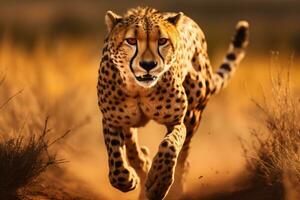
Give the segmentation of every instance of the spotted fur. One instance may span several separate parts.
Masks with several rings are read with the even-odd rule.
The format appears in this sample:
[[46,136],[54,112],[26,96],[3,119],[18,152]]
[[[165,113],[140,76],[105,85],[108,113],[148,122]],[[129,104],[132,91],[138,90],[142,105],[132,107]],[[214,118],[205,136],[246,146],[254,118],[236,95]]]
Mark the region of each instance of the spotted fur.
[[[203,32],[195,22],[182,13],[163,13],[151,8],[136,8],[128,11],[124,16],[120,16],[108,10],[105,19],[109,32],[104,44],[97,89],[98,93],[98,101],[103,117],[102,122],[105,142],[108,154],[109,172],[109,180],[113,186],[124,192],[132,190],[140,183],[142,185],[140,199],[146,198],[153,200],[164,199],[175,179],[170,195],[179,195],[183,193],[185,176],[188,164],[187,159],[191,138],[198,128],[202,113],[211,95],[217,93],[225,86],[243,57],[248,41],[248,23],[244,21],[237,23],[236,32],[230,45],[228,53],[220,67],[216,72],[212,70],[207,53],[207,45]],[[166,126],[168,131],[166,135],[159,145],[158,151],[151,164],[148,151],[145,147],[140,147],[137,138],[137,128],[145,125],[151,119]]]

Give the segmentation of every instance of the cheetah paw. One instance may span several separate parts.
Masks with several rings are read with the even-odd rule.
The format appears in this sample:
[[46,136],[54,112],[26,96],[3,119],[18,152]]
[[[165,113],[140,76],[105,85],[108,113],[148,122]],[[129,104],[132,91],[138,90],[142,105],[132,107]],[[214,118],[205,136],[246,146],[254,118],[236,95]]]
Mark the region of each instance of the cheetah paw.
[[[174,180],[175,162],[171,160],[172,161],[168,160],[168,165],[167,163],[164,167],[160,162],[162,161],[155,159],[159,162],[154,162],[148,174],[148,175],[145,186],[146,188],[146,196],[151,200],[159,200],[164,199],[164,198],[169,190]],[[161,160],[164,162],[167,160]]]
[[110,173],[110,181],[112,186],[122,191],[123,192],[127,192],[135,189],[136,187],[139,183],[139,178],[136,173],[134,169],[130,167],[123,169],[116,169]]

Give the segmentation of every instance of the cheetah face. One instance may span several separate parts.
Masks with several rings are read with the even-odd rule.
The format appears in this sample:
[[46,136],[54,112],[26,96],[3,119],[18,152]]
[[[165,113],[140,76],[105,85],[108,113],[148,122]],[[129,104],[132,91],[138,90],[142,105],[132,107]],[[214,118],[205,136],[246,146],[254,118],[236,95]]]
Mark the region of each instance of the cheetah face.
[[106,17],[106,21],[110,31],[109,42],[114,44],[109,47],[112,60],[116,65],[124,79],[128,81],[133,80],[138,85],[142,87],[147,88],[154,86],[160,78],[170,67],[176,55],[178,37],[179,37],[176,27],[179,19],[182,15],[182,12],[173,16],[165,18],[160,14],[148,16],[134,18],[132,15],[124,18],[118,16],[109,11]]

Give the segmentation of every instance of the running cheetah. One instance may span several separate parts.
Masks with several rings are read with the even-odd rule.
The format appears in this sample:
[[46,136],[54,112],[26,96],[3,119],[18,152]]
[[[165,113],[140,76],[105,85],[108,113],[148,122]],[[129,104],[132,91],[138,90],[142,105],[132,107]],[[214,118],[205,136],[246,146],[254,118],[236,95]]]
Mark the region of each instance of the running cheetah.
[[[108,35],[105,40],[99,72],[99,76],[97,88],[99,106],[103,116],[102,122],[105,142],[108,154],[109,172],[110,183],[116,188],[124,192],[132,190],[140,183],[142,187],[139,198],[155,200],[164,199],[174,181],[171,194],[181,194],[184,189],[184,181],[188,165],[187,159],[191,140],[199,125],[202,113],[210,97],[221,90],[232,76],[236,68],[244,56],[248,41],[248,24],[245,20],[237,23],[235,35],[232,40],[227,54],[217,71],[213,72],[207,53],[207,45],[203,32],[194,21],[182,13],[163,13],[149,7],[143,8],[130,9],[124,16],[120,16],[110,11],[106,13],[105,20],[108,30]],[[167,133],[159,146],[151,165],[147,148],[139,146],[137,135],[137,128],[145,125],[151,119],[166,126]]]

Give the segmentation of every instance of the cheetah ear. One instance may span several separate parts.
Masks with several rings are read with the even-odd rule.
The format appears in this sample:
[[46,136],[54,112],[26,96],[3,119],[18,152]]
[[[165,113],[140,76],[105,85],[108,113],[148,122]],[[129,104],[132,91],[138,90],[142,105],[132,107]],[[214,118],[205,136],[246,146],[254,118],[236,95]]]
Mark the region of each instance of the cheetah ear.
[[117,23],[121,21],[122,19],[122,17],[118,15],[111,11],[107,11],[106,15],[105,16],[105,22],[108,29],[108,32],[112,32],[111,31]]
[[178,13],[173,16],[167,18],[167,21],[176,26],[177,25],[184,14],[181,12]]

